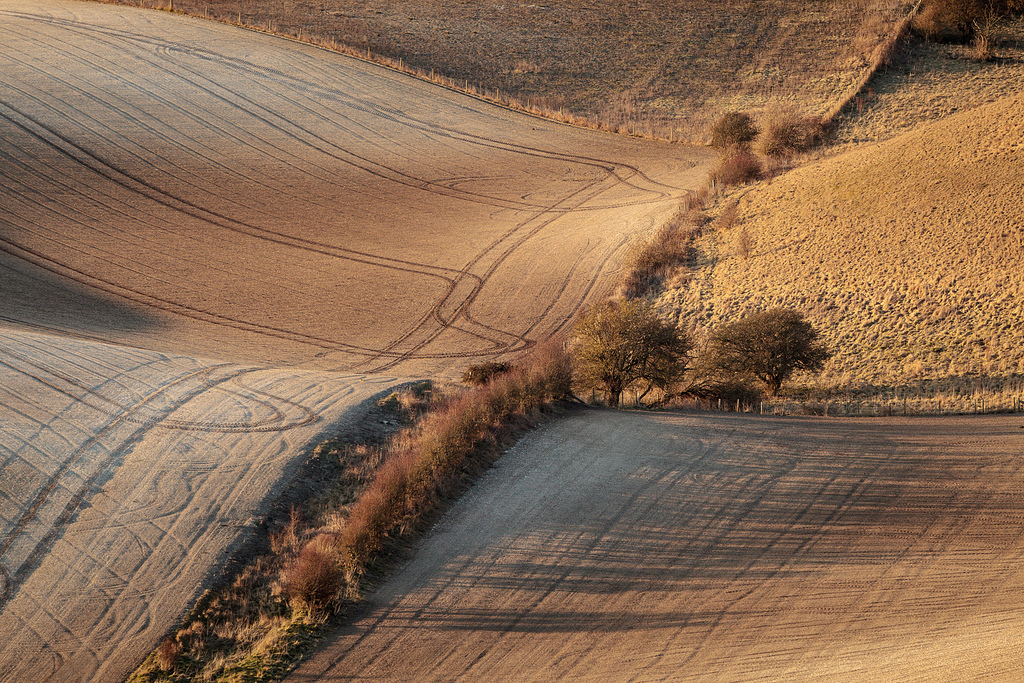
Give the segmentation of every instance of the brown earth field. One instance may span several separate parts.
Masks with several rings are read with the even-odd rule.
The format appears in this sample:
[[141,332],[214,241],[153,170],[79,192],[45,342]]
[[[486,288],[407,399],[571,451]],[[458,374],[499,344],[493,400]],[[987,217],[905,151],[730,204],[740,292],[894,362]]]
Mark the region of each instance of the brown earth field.
[[[322,48],[170,13],[60,0],[1,0],[0,15],[0,642],[0,681],[120,681],[216,578],[318,436],[358,419],[366,400],[410,377],[454,378],[471,362],[508,357],[567,327],[578,309],[613,289],[627,242],[661,224],[703,179],[714,157],[709,151],[582,130],[519,114]],[[1018,416],[860,420],[590,411],[547,426],[506,455],[348,626],[294,674],[294,680],[1020,680],[1022,424]],[[899,136],[842,123],[843,142],[881,141],[726,196],[740,203],[735,222],[707,231],[700,270],[658,302],[700,327],[762,305],[796,305],[849,353],[837,355],[822,381],[896,383],[952,376],[1012,379],[1022,372],[1019,335],[1021,100],[1018,94]],[[722,108],[792,104],[810,113],[824,111],[863,73],[870,52],[908,3],[691,3],[684,23],[676,3],[609,4],[609,15],[577,3],[507,6],[339,2],[281,6],[294,18],[307,9],[321,38],[355,43],[444,73],[614,121],[645,117],[691,139]],[[209,3],[185,8],[259,24],[276,5]],[[991,101],[992,89],[976,80],[959,105],[922,95],[941,114]],[[885,130],[905,125],[883,105],[909,90],[878,91]],[[989,80],[1004,89],[1013,64],[999,61]],[[350,27],[351,40],[323,28]]]
[[0,681],[122,681],[213,581],[318,435],[358,418],[360,404],[406,377],[456,377],[468,363],[510,355],[565,327],[579,307],[612,289],[629,238],[659,224],[700,181],[712,156],[705,150],[584,131],[513,113],[415,79],[309,45],[165,12],[55,0],[5,0],[0,7],[0,466]]
[[888,419],[773,418],[730,413],[636,413],[590,410],[540,428],[511,449],[426,537],[411,560],[372,598],[363,613],[285,680],[293,683],[320,681],[851,681],[1017,681],[1024,675],[1021,653],[1024,637],[1024,473],[1020,456],[1024,440],[1021,416]]

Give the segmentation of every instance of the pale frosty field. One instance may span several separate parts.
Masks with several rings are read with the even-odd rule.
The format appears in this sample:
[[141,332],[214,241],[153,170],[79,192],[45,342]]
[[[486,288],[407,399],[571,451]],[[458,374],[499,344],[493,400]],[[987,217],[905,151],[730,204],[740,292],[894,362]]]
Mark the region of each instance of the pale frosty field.
[[498,110],[483,103],[310,46],[164,13],[73,2],[6,0],[0,3],[0,171],[0,577],[0,681],[122,680],[192,603],[297,463],[305,444],[338,421],[355,419],[354,406],[407,376],[456,376],[467,363],[517,351],[565,326],[579,307],[609,290],[628,239],[660,222],[705,173],[709,152],[585,132]]

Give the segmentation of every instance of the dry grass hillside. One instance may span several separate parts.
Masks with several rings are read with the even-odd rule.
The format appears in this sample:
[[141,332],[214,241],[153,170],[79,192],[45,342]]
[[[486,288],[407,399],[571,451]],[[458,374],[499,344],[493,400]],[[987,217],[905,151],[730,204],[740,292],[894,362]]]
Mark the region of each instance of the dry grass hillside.
[[1009,16],[993,27],[994,58],[983,63],[973,58],[970,46],[913,39],[903,43],[890,63],[875,76],[844,116],[839,119],[832,134],[833,152],[861,144],[886,140],[919,126],[1024,91],[1024,16]]
[[832,0],[810,3],[795,0],[699,0],[683,3],[671,0],[554,1],[542,3],[496,3],[483,0],[325,0],[315,3],[269,0],[122,0],[127,4],[163,7],[274,32],[383,57],[422,71],[518,100],[594,120],[617,129],[699,141],[711,122],[725,109],[790,104],[810,114],[820,114],[845,95],[864,73],[879,43],[914,3],[907,0]]
[[758,309],[784,305],[805,311],[835,354],[820,379],[824,386],[850,388],[859,384],[904,389],[943,382],[972,386],[1019,386],[1024,369],[1024,233],[1024,95],[1017,94],[918,128],[888,140],[798,168],[769,182],[733,193],[722,206],[737,203],[734,221],[720,219],[699,245],[704,262],[690,280],[661,294],[658,305],[699,331]]

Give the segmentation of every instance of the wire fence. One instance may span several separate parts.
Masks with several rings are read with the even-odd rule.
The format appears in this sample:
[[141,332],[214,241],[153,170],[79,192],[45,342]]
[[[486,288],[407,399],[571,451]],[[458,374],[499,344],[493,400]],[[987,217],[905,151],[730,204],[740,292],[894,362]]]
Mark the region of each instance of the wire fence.
[[734,412],[781,416],[792,415],[812,415],[828,417],[864,417],[929,416],[1009,413],[1024,413],[1024,393],[1013,394],[992,392],[988,394],[923,396],[919,395],[848,397],[820,400],[800,400],[785,398],[776,398],[750,402],[715,399],[695,399],[679,402],[676,407],[715,412]]

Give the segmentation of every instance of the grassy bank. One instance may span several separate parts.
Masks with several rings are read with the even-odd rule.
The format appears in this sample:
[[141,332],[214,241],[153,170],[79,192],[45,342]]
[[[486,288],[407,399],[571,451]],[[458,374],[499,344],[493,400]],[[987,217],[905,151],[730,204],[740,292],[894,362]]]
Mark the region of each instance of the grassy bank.
[[387,397],[376,407],[409,424],[380,445],[333,440],[318,445],[310,458],[322,461],[331,474],[308,500],[294,508],[284,524],[266,531],[266,551],[252,558],[218,588],[207,592],[175,631],[167,636],[129,680],[135,683],[163,681],[269,681],[281,679],[360,598],[367,586],[387,565],[391,555],[405,546],[516,438],[570,391],[571,365],[562,344],[554,342],[541,345],[509,371],[476,388],[439,391],[422,384]]

